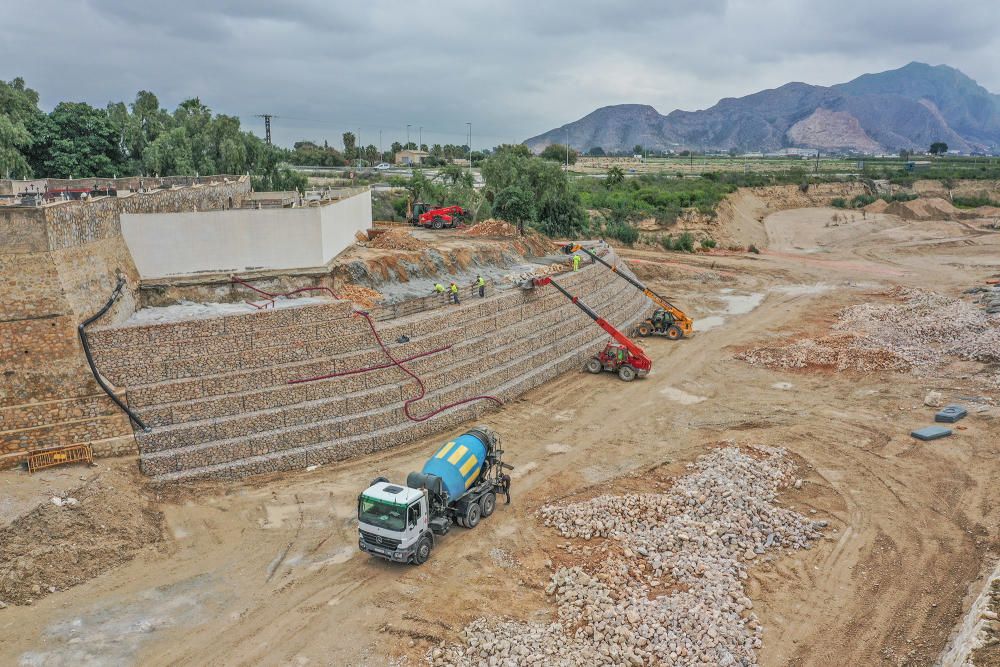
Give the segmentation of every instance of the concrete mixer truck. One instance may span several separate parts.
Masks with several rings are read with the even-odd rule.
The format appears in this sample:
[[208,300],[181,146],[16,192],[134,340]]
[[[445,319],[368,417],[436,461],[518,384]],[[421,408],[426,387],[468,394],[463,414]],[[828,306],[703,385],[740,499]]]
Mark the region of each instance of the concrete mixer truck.
[[499,435],[484,426],[477,426],[439,448],[426,462],[421,472],[410,472],[405,485],[395,484],[383,477],[376,478],[358,498],[359,550],[396,562],[421,564],[427,561],[438,538],[448,533],[453,523],[469,529],[476,527],[482,518],[491,516],[496,508],[497,495],[502,494],[510,504],[510,476],[503,471],[514,469],[503,461]]

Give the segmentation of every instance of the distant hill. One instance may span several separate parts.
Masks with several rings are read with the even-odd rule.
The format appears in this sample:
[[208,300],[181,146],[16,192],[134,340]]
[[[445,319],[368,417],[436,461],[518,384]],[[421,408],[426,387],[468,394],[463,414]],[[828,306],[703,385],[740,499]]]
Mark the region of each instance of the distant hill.
[[651,150],[727,150],[769,152],[791,147],[868,153],[906,149],[926,150],[933,141],[944,141],[950,149],[965,152],[994,150],[1000,143],[1000,95],[992,94],[957,69],[914,62],[899,69],[861,76],[849,82],[828,87],[792,83],[739,98],[725,98],[709,109],[691,112],[676,110],[664,116],[648,105],[628,104],[603,107],[574,122],[527,139],[524,143],[536,153],[551,143],[565,143],[568,132],[570,147],[585,152],[596,146],[607,152],[630,151],[637,143]]

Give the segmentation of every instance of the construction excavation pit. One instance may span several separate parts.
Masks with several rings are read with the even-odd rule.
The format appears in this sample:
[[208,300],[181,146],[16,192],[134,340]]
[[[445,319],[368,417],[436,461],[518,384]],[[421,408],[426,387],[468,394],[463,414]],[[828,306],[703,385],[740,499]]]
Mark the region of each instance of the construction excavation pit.
[[[239,208],[251,195],[248,180],[233,175],[105,200],[46,205],[1,221],[0,267],[24,277],[0,289],[14,316],[1,323],[4,384],[0,405],[0,664],[591,665],[1000,665],[1000,311],[1000,233],[943,200],[941,184],[920,181],[920,198],[845,212],[830,205],[861,185],[743,187],[725,198],[710,221],[688,216],[681,224],[709,231],[720,245],[691,253],[591,239],[552,239],[495,219],[449,230],[372,222],[370,191],[354,188],[316,206],[282,209]],[[181,229],[184,243],[162,240]]]

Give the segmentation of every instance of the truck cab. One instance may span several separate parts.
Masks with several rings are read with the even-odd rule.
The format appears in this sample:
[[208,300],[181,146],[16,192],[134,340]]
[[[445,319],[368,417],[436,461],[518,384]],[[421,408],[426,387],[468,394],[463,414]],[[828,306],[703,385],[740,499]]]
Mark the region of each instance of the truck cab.
[[359,546],[362,551],[398,562],[423,563],[429,557],[433,539],[429,524],[429,508],[426,490],[393,484],[383,480],[377,480],[360,495],[358,500]]

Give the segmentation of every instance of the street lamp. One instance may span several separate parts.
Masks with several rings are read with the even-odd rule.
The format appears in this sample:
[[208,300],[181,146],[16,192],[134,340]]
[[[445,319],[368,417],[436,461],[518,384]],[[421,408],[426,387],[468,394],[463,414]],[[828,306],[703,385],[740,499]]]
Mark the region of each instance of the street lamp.
[[422,150],[422,126],[419,126],[418,131],[418,144],[417,148],[418,150]]
[[405,149],[409,150],[410,136],[409,132],[412,125],[408,124],[406,126],[406,136],[407,140]]

